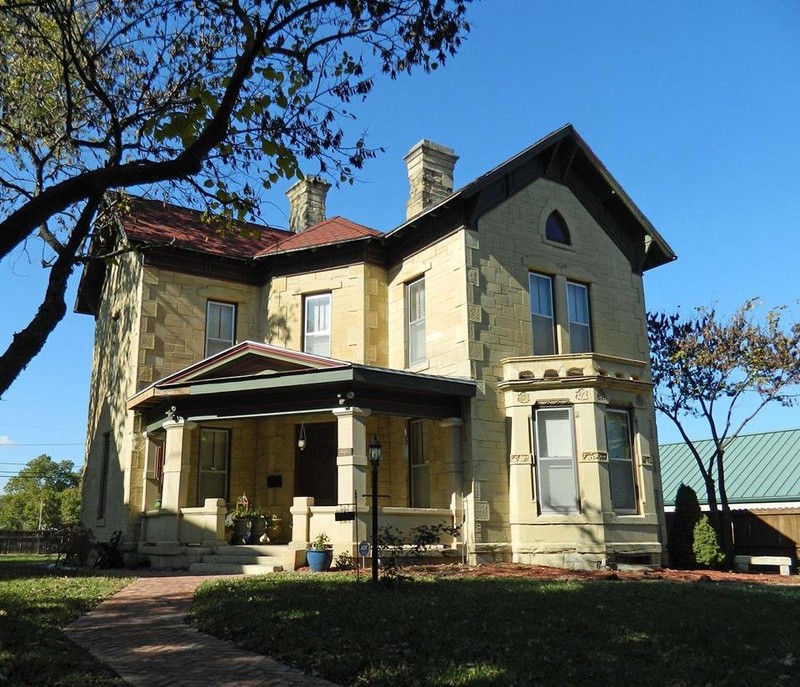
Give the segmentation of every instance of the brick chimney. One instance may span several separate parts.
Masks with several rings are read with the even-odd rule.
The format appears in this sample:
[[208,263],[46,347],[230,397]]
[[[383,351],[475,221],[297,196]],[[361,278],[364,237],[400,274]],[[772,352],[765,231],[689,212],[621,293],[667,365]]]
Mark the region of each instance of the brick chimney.
[[289,223],[289,230],[294,233],[300,233],[312,226],[326,219],[326,196],[331,184],[318,177],[309,176],[298,181],[286,191],[290,206]]
[[437,204],[453,191],[453,171],[458,158],[452,149],[428,140],[422,140],[413,147],[404,158],[407,168],[410,186],[410,195],[406,207],[408,220],[428,207]]

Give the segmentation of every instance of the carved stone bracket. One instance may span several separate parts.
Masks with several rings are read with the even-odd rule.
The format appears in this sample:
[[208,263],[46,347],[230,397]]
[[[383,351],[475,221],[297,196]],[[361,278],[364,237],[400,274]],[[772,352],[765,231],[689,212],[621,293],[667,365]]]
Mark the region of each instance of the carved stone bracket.
[[510,454],[510,464],[533,464],[533,456],[530,454]]
[[653,460],[652,456],[648,455],[643,455],[641,458],[641,462],[642,466],[649,467],[653,467]]
[[526,392],[522,392],[517,395],[517,399],[518,403],[525,404],[531,403],[530,402],[530,394]]
[[608,462],[608,456],[607,452],[599,452],[583,452],[581,455],[581,462],[585,462],[589,463],[594,462],[600,463],[601,462]]

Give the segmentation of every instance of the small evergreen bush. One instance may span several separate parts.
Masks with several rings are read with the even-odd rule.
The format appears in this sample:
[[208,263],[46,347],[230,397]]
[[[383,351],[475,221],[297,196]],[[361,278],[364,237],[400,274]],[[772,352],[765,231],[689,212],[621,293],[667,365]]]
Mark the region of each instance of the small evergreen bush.
[[681,569],[694,569],[697,564],[693,549],[694,535],[694,529],[701,516],[701,511],[696,492],[689,486],[682,483],[678,489],[675,499],[675,509],[670,529],[668,546],[669,552],[669,562],[671,567]]
[[717,567],[724,561],[725,555],[720,549],[717,534],[715,530],[710,523],[705,513],[696,524],[694,528],[693,551],[698,564],[707,567]]

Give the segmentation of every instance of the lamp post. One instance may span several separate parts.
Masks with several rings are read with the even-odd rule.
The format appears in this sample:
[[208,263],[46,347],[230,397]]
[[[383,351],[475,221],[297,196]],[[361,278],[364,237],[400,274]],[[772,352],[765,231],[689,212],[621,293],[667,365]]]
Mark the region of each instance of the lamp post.
[[373,583],[377,583],[378,579],[378,469],[383,456],[382,446],[378,439],[376,434],[370,443],[368,449],[368,458],[372,471],[372,493],[371,498],[372,520],[372,579]]

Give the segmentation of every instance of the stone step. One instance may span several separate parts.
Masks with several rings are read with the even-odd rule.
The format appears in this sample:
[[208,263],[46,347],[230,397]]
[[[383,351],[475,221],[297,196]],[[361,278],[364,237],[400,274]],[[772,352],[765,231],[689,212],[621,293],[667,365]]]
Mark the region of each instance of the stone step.
[[264,555],[279,557],[285,556],[288,550],[288,545],[282,545],[266,544],[264,545],[222,545],[213,547],[213,554],[229,554],[234,552],[243,554]]
[[202,560],[204,562],[210,562],[230,564],[248,564],[271,565],[283,565],[283,559],[278,556],[251,554],[253,553],[226,553],[228,552],[209,555],[205,555]]
[[189,566],[189,571],[198,574],[238,574],[253,575],[270,574],[283,571],[283,565],[263,564],[235,563],[205,562],[194,563]]

